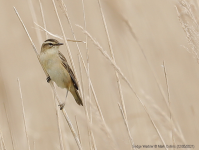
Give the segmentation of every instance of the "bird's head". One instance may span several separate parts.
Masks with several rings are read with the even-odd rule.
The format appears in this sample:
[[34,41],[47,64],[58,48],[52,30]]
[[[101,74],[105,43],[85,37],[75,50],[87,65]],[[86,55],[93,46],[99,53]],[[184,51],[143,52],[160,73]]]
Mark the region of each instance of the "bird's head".
[[54,49],[54,50],[58,50],[59,48],[59,46],[63,45],[63,43],[59,43],[56,39],[48,39],[45,41],[44,42],[41,47],[41,52],[43,52]]

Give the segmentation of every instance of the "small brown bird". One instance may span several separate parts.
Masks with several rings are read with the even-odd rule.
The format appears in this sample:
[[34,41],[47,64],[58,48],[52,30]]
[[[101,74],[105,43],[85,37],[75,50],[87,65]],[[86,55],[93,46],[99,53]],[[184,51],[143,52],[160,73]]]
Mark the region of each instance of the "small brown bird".
[[[42,65],[45,69],[47,72],[49,76],[46,78],[47,82],[50,82],[50,80],[54,81],[57,85],[58,86],[62,88],[66,88],[67,89],[66,98],[69,90],[78,104],[83,106],[82,100],[78,92],[78,84],[75,76],[72,70],[68,64],[66,59],[63,54],[59,51],[59,46],[62,45],[63,45],[63,43],[59,43],[57,40],[53,39],[49,39],[45,41],[44,42],[41,47],[41,50],[39,58]],[[65,101],[63,104],[59,105],[61,110],[62,110],[65,104]]]

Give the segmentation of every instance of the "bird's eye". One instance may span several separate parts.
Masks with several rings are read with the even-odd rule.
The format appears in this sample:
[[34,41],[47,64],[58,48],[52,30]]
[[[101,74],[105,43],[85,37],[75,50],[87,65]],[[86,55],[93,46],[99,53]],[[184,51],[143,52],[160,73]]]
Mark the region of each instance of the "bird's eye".
[[51,46],[53,46],[53,44],[51,43],[48,44]]

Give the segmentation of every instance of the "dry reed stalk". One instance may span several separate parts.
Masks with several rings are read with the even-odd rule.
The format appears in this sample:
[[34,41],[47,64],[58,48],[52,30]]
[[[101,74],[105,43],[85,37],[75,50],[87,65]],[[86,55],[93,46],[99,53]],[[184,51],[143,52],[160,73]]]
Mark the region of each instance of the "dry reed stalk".
[[180,2],[179,0],[179,5],[183,8],[188,16],[192,19],[194,24],[198,27],[198,24],[195,17],[194,13],[193,13],[190,5],[187,1],[181,0]]
[[88,131],[89,144],[89,146],[90,150],[92,150],[92,142],[90,132]]
[[119,108],[124,122],[125,124],[125,126],[127,130],[128,135],[131,145],[132,146],[131,148],[132,150],[132,147],[134,148],[134,150],[138,149],[134,147],[133,144],[134,146],[134,142],[132,137],[130,131],[127,120],[125,116],[124,111],[119,102],[118,104]]
[[80,28],[81,28],[84,33],[91,39],[91,42],[92,40],[94,44],[98,49],[98,51],[99,49],[101,53],[109,60],[112,65],[117,71],[121,76],[130,88],[134,91],[132,86],[131,84],[121,70],[113,60],[101,46],[90,34],[91,33],[87,33],[89,32],[85,30],[82,26],[78,25],[75,25]]
[[[92,131],[90,127],[92,124],[92,120],[90,115],[90,119],[89,116],[87,106],[86,99],[84,102],[84,108],[87,119],[88,134],[90,143],[90,147],[92,143],[93,148],[94,146],[96,150],[97,149],[96,146],[95,141],[92,140],[94,140],[94,136]],[[80,60],[80,56],[78,54],[78,58],[80,69],[81,78],[82,86],[83,88],[82,75],[82,69]],[[83,96],[85,95],[83,94],[82,94]],[[91,146],[90,149],[92,149]],[[84,93],[83,91],[82,93]],[[84,97],[83,99],[85,99]]]
[[[105,18],[104,14],[102,9],[101,2],[102,1],[98,0],[99,6],[103,21],[103,23],[107,37],[108,41],[109,48],[111,52],[111,56],[114,62],[115,62],[115,58],[111,42],[109,34],[108,29]],[[121,102],[124,112],[125,117],[127,118],[126,112],[125,105],[123,97],[123,96],[120,80],[117,72],[115,69],[116,78],[117,80],[119,93]]]
[[[87,118],[89,120],[89,115],[88,115],[88,111],[87,111],[87,104],[85,99],[84,94],[81,95],[83,96],[83,100],[84,100],[84,108]],[[79,62],[80,74],[81,74],[81,82],[82,84],[81,85],[82,85],[82,87],[83,87],[83,79],[82,79],[82,66],[80,61],[80,56],[78,55],[78,62]],[[82,93],[84,93],[82,89]],[[82,88],[83,89],[83,88]]]
[[[72,25],[68,14],[67,11],[66,5],[64,4],[63,0],[60,2],[62,2],[63,10],[64,8],[64,13],[69,23],[73,36],[75,40],[76,40],[76,39]],[[86,72],[87,76],[89,80],[89,83],[92,84],[91,79],[90,81],[90,76],[87,68],[86,67],[85,63],[82,56],[80,49],[78,44],[76,42],[77,49],[78,47],[79,55],[83,63],[84,68]],[[104,118],[102,114],[101,109],[98,102],[97,97],[94,90],[93,86],[91,87],[92,91],[92,92],[94,96],[97,107],[100,115],[104,123]],[[63,33],[64,35],[64,32]]]
[[1,142],[0,140],[1,145],[1,149],[4,150],[6,150],[6,148],[3,136],[1,130],[0,131],[0,138]]
[[[69,24],[71,31],[73,35],[73,37],[76,41],[76,37],[71,23],[67,10],[66,6],[63,1],[64,0],[61,0],[61,6],[63,7],[63,11],[66,18]],[[83,59],[79,46],[77,42],[76,44],[79,54],[80,57],[83,61]],[[87,106],[86,108],[87,105],[85,100],[84,103],[85,101],[84,106],[85,104],[84,108],[85,107],[86,114],[88,118],[89,121],[89,117],[87,113],[88,113],[87,110]],[[102,115],[102,114],[99,107],[98,106],[100,113],[101,117]],[[90,74],[86,75],[89,76],[89,75]],[[87,46],[87,41],[86,44]],[[83,64],[85,65],[84,62]]]
[[[91,120],[89,118],[87,107],[87,104],[85,99],[84,94],[81,96],[83,96],[84,104],[84,108],[87,118],[87,120]],[[80,70],[81,78],[82,86],[83,87],[82,73],[82,66],[80,60],[80,55],[78,55],[78,59]],[[85,92],[81,92],[83,93]],[[83,89],[84,88],[82,88],[82,89]],[[90,122],[89,121],[89,123],[90,123]]]
[[[186,1],[182,0],[177,2],[179,3],[176,5],[175,6],[177,15],[180,23],[186,35],[187,40],[189,45],[191,48],[191,50],[188,48],[184,46],[187,51],[191,53],[193,57],[197,60],[197,63],[199,63],[199,36],[198,38],[199,32],[199,26],[197,22],[196,18],[198,14],[197,13],[195,14],[193,13],[189,3]],[[182,143],[187,143],[182,132],[180,127],[178,123],[179,122],[175,122],[175,120],[171,120],[175,123],[176,128],[178,128],[178,134],[177,134],[181,139],[184,142]],[[186,18],[190,18],[192,20],[186,20]]]
[[[88,38],[86,34],[85,39],[86,45],[85,46],[86,50],[86,54],[87,60],[86,58],[87,64],[88,76],[90,76],[89,65],[90,67],[89,62],[89,55],[88,42]],[[87,28],[86,19],[85,9],[84,0],[82,0],[82,7],[83,11],[84,25],[85,30]],[[91,93],[90,82],[88,82],[88,95],[89,101],[91,104]],[[92,116],[91,105],[89,109],[91,121],[92,124]]]
[[[41,28],[41,30],[46,32],[48,34],[52,36],[61,40],[63,40],[63,37],[56,35],[50,32],[46,29],[45,29],[41,26],[38,24],[34,22],[34,24],[40,28],[39,31]],[[67,41],[70,42],[79,42],[86,43],[84,41],[78,40],[68,39],[67,37]],[[37,29],[36,27],[35,29]]]
[[[81,54],[81,51],[80,54],[83,64],[84,67],[88,78],[89,80],[92,92],[97,105],[97,107],[99,111],[101,117],[104,122],[103,114],[102,116],[101,109],[99,107],[99,106],[96,95],[94,91],[94,89],[91,81],[90,78],[88,71],[88,69],[87,69]],[[105,58],[109,58],[113,64],[115,64],[112,60],[108,55],[106,52],[103,51],[101,52],[106,54],[104,55],[108,57]],[[88,32],[84,30],[81,26],[77,25],[79,27],[86,32]],[[93,38],[89,35],[91,34],[87,34],[89,38]],[[119,68],[118,66],[117,69]]]
[[163,97],[166,103],[169,110],[170,110],[170,107],[166,100],[166,95],[165,97],[164,91],[161,85],[158,80],[156,75],[149,62],[140,44],[137,38],[138,37],[136,37],[131,25],[130,25],[129,21],[122,16],[122,18],[128,27],[132,36],[133,36],[135,40],[140,48],[143,55],[146,61],[149,66],[150,70],[151,70],[153,75],[155,79],[161,94]]
[[[84,102],[84,108],[87,119],[87,120],[88,133],[90,144],[91,147],[91,143],[94,147],[96,147],[95,143],[96,142],[92,140],[94,139],[93,133],[90,127],[92,124],[92,120],[90,115],[90,119],[89,116],[87,106],[86,99]],[[78,54],[78,59],[80,68],[81,78],[81,83],[82,81],[82,72],[81,74],[82,70],[80,59],[80,57]],[[83,91],[82,93],[84,93]],[[83,86],[83,83],[82,84]]]
[[[88,75],[87,75],[90,79],[90,73],[89,66],[90,68],[89,61],[89,54],[88,43],[88,39],[86,34],[85,39],[86,45],[85,45],[87,60],[86,58],[87,63],[87,67]],[[94,136],[93,132],[90,127],[89,125],[89,138],[91,143],[92,143],[92,147],[90,147],[91,150],[92,148],[93,147],[94,150],[98,150],[97,149]],[[82,0],[82,8],[83,12],[84,24],[85,29],[87,28],[86,19],[85,11],[84,0]],[[91,86],[89,81],[88,83],[88,95],[89,103],[91,104]],[[92,126],[92,116],[91,105],[90,105],[89,109],[90,115],[87,116],[90,122],[89,122]],[[77,46],[79,50],[79,46],[77,44]],[[72,25],[71,28],[72,30]],[[75,33],[74,36],[75,38]],[[80,53],[80,50],[79,51]]]
[[[35,22],[34,23],[35,25],[39,27],[39,29],[42,29],[40,30],[45,31],[45,33],[50,35],[61,40],[63,40],[63,37],[62,37],[58,35],[56,35],[50,32],[45,28],[44,28]],[[36,27],[35,29],[37,29]]]
[[[59,134],[59,139],[60,143],[59,141],[60,147],[61,148],[59,149],[64,150],[63,135],[62,136],[61,124],[60,119],[59,108],[57,106],[60,104],[57,104],[55,93],[54,95],[53,93],[54,97],[54,102],[53,100],[55,107],[56,114],[57,118],[56,116],[57,122],[57,123]],[[55,89],[56,91],[56,88],[54,85]]]
[[[62,5],[64,9],[65,15],[67,19],[71,29],[74,39],[76,39],[74,31],[68,14],[66,6],[63,1],[63,0],[62,1]],[[91,104],[90,106],[90,116],[89,118],[88,111],[86,101],[85,102],[85,108],[87,119],[88,124],[92,124],[92,117]],[[87,71],[87,76],[90,80],[89,67],[89,53],[87,39],[87,35],[86,37],[86,42],[87,58],[87,68],[88,66]],[[94,137],[92,130],[90,129],[90,125],[88,125],[89,130],[88,133],[89,131],[89,136],[91,136],[92,144],[95,150],[96,148],[97,150]],[[96,104],[99,112],[102,119],[104,120],[103,117],[101,110],[99,106],[97,98],[93,87],[92,91],[95,98]],[[84,61],[78,44],[76,42],[77,49],[78,47],[79,54],[79,58],[81,58],[83,62],[84,66],[85,70],[86,69]],[[91,91],[90,93],[91,82],[88,82],[89,86],[88,85],[89,99],[90,101],[89,102],[91,103]],[[84,20],[84,24],[86,28],[85,12],[84,8],[84,4],[83,0],[82,1],[83,12]],[[81,65],[80,66],[81,68]]]
[[133,30],[131,25],[130,25],[129,21],[122,16],[123,21],[124,21],[129,29],[131,34],[137,43],[140,48],[143,55],[149,67],[152,72],[153,75],[155,79],[159,89],[165,101],[170,112],[171,112],[170,109],[170,107],[166,100],[166,96],[164,95],[164,91],[156,76],[154,71],[151,66],[142,48]]
[[[42,5],[41,0],[39,0],[40,7],[42,18],[43,23],[44,27],[44,29],[48,29],[46,27],[46,24],[44,16],[43,9]],[[46,31],[45,34],[46,39],[48,39],[48,35]]]
[[[166,144],[161,135],[156,125],[149,114],[148,115],[149,117],[151,122],[152,122],[153,125],[156,130],[156,131],[158,134],[162,142],[165,147],[166,150],[168,150],[168,147],[167,149]],[[147,111],[147,109],[144,104],[144,107]]]
[[91,133],[92,141],[92,145],[94,150],[98,150],[97,149],[94,136],[93,133],[94,132],[89,132]]
[[[78,84],[79,82],[78,77],[76,71],[72,56],[68,43],[66,38],[62,24],[58,14],[56,6],[54,0],[52,0],[52,1],[56,15],[61,29],[62,33],[65,43],[69,57],[72,67],[73,70],[75,75],[76,75]],[[81,148],[81,144],[78,138],[78,144],[80,147],[78,148]],[[65,118],[67,116],[66,114]],[[69,125],[70,125],[70,124],[68,121]]]
[[[5,110],[6,117],[8,125],[9,133],[11,138],[11,142],[12,144],[13,150],[15,150],[14,140],[13,135],[10,124],[10,122],[7,110],[3,99],[3,106]],[[1,133],[1,137],[3,137],[1,132],[0,135]],[[5,147],[5,144],[3,141],[4,144]],[[3,138],[1,139],[3,140]]]
[[[87,73],[87,76],[89,80],[91,86],[91,90],[95,100],[99,114],[102,121],[102,124],[105,130],[106,135],[107,134],[109,140],[110,138],[113,143],[115,141],[113,140],[110,132],[109,131],[108,126],[107,126],[103,116],[100,108],[98,102],[94,89],[93,85],[92,84],[91,80],[88,75]],[[84,67],[86,71],[86,67],[84,63]],[[117,147],[113,146],[114,149]],[[116,143],[112,144],[115,145],[115,144]],[[83,63],[83,58],[82,61]]]
[[64,115],[65,119],[66,119],[68,124],[75,139],[78,147],[80,149],[78,150],[82,150],[81,144],[77,134],[76,133],[70,120],[67,113],[66,113],[65,109],[62,109],[62,111]]
[[95,150],[96,145],[94,145],[95,143],[94,144],[95,140],[93,143],[93,137],[92,139],[91,130],[90,132],[88,128],[89,140],[89,146],[90,150]]
[[[171,112],[170,105],[171,104],[167,103],[166,97],[164,93],[164,91],[156,76],[154,71],[151,66],[144,52],[144,51],[141,46],[133,30],[131,25],[130,25],[129,21],[122,16],[123,21],[125,22],[129,29],[131,34],[137,43],[140,48],[143,55],[149,67],[152,72],[153,75],[155,79],[159,89],[165,101],[170,112],[170,116],[171,116]],[[173,137],[173,134],[172,132],[172,136]],[[174,139],[172,138],[172,140]]]
[[[94,137],[93,133],[90,126],[92,125],[92,114],[89,119],[89,116],[87,106],[86,99],[84,102],[84,109],[86,114],[87,120],[88,133],[90,144],[90,149],[92,149],[91,145],[92,143],[92,147],[93,146],[95,150],[97,150]],[[80,59],[80,54],[78,58],[79,62],[80,70],[82,70],[81,67],[82,69]]]
[[[9,132],[11,137],[11,143],[12,143],[13,150],[15,150],[15,145],[14,145],[14,138],[13,138],[13,134],[10,126],[10,120],[9,121],[8,114],[7,114],[7,111],[5,106],[5,104],[4,104],[4,108],[6,113],[7,122],[8,122],[8,128],[9,128]],[[4,103],[4,102],[3,102]]]
[[[62,133],[60,119],[59,111],[57,106],[58,106],[55,95],[54,96],[54,102],[53,100],[55,107],[56,114],[57,118],[56,116],[57,121],[57,125],[59,133],[59,139],[60,149],[63,150],[64,150],[63,138]],[[46,40],[48,38],[46,24],[45,25],[45,21],[42,5],[40,0],[39,0],[41,13],[44,27],[44,30],[46,30],[45,35],[46,33]],[[40,34],[36,34],[39,35],[41,36],[41,32]],[[55,89],[56,91],[56,88],[54,85]],[[34,23],[37,25],[39,24]]]
[[[195,18],[195,17],[197,14],[195,16],[191,9],[189,4],[185,1],[181,0],[183,1],[179,1],[179,5],[175,5],[176,10],[179,21],[186,35],[187,40],[189,45],[191,48],[186,47],[184,46],[187,51],[192,54],[192,55],[197,61],[198,64],[199,62],[199,36],[198,38],[199,32],[199,26]],[[188,16],[191,20],[192,21],[188,20],[187,22],[186,17]],[[181,10],[182,9],[184,10]],[[184,17],[186,18],[183,18]]]
[[[98,111],[103,122],[104,127],[106,131],[106,134],[107,132],[109,139],[111,136],[111,135],[108,130],[108,128],[105,122],[103,115],[101,111],[101,109],[98,102],[93,86],[91,81],[90,78],[88,71],[86,68],[86,66],[83,59],[82,55],[79,48],[78,44],[76,42],[76,44],[78,48],[79,54],[81,57],[81,59],[83,63],[87,76],[91,85],[91,89],[96,103],[98,110]],[[68,15],[66,6],[63,1],[63,0],[62,1],[62,7],[63,5],[65,15],[68,21],[71,28],[71,30],[73,34],[75,41],[76,39],[73,28],[72,27],[69,17],[69,15]],[[57,13],[57,17],[59,17],[58,15]],[[60,20],[59,18],[58,20]],[[63,33],[64,35],[64,32]]]
[[[79,139],[76,133],[70,120],[67,113],[66,113],[65,109],[62,109],[63,114],[68,124],[71,131],[79,149],[80,150],[82,150],[82,148],[80,144]],[[32,40],[32,39],[29,34],[19,14],[15,7],[14,8],[15,12],[17,15],[17,16],[21,23],[29,39],[34,51],[35,51],[35,53],[40,63],[39,54]],[[52,89],[57,101],[58,101],[59,104],[61,104],[61,102],[58,97],[57,92],[56,94],[55,88],[52,81],[50,81],[50,84]],[[48,75],[45,69],[44,69],[42,65],[41,65],[43,70],[46,75],[47,77]]]
[[[36,24],[38,22],[37,19],[36,15],[32,2],[32,0],[28,0],[30,10],[33,21],[34,22],[35,20]],[[38,38],[39,45],[43,44],[41,43],[42,39],[40,32],[37,30],[36,31],[36,34]]]
[[[57,106],[55,102],[55,104],[56,112],[57,116],[57,120],[59,133],[60,147],[61,150],[64,150],[64,146],[63,137],[62,133],[63,133],[61,129],[60,118],[59,110],[58,107],[56,107]],[[56,102],[56,99],[55,100]]]
[[77,78],[77,82],[79,83],[78,77],[76,71],[74,63],[70,49],[65,35],[63,27],[61,23],[61,21],[58,14],[56,6],[54,0],[52,0],[52,1],[56,15],[60,26],[60,28],[62,32],[62,34],[65,44],[69,57],[72,69],[73,69],[74,73]]
[[175,141],[173,134],[173,131],[175,127],[174,126],[172,115],[171,111],[170,100],[169,83],[168,85],[168,82],[167,73],[165,65],[165,63],[163,60],[163,65],[165,80],[166,80],[167,92],[168,97],[169,111],[170,115],[171,129],[171,138],[174,146],[175,144],[176,146]]
[[[86,34],[85,36],[85,40],[86,44],[85,49],[86,47],[86,52],[87,60],[86,58],[87,64],[88,75],[90,76],[89,65],[90,67],[89,62],[89,55],[88,42],[88,38]],[[84,0],[82,0],[82,6],[83,12],[84,24],[84,28],[87,29],[86,18],[85,11]],[[91,91],[90,82],[88,82],[88,93],[89,101],[91,104]],[[90,115],[90,119],[91,117],[92,118],[92,116],[91,105],[89,109]],[[91,124],[92,123],[92,119],[91,120]]]
[[144,57],[144,58],[146,61],[149,67],[149,68],[151,71],[153,75],[157,85],[160,91],[161,95],[162,95],[164,100],[166,101],[164,102],[168,105],[167,106],[169,110],[168,102],[167,104],[167,99],[165,95],[164,90],[161,85],[155,73],[155,72],[150,64],[148,59],[145,54],[143,49],[138,40],[133,30],[131,25],[130,25],[129,21],[122,16],[123,21],[124,21],[128,28],[133,38],[134,38],[138,45]]
[[91,40],[101,53],[109,60],[112,65],[117,71],[121,76],[127,84],[132,90],[136,96],[137,97],[138,97],[133,88],[131,84],[125,76],[121,70],[113,60],[101,46],[90,34],[91,33],[88,33],[85,29],[84,30],[82,26],[78,25],[75,25],[78,27],[82,29],[83,31]]
[[134,90],[131,84],[130,83],[121,71],[119,67],[117,65],[107,53],[101,46],[97,41],[95,41],[93,37],[85,30],[79,25],[75,25],[82,29],[84,33],[88,35],[88,36],[91,40],[92,42],[93,40],[94,45],[96,45],[98,49],[110,62],[112,65],[122,77],[126,82],[132,90],[134,94],[139,101],[142,105],[143,106],[145,111],[149,117],[149,118],[157,132],[157,133],[159,136],[164,145],[165,145],[165,143],[159,131],[151,117],[146,107],[142,101]]
[[[86,58],[87,64],[87,70],[89,78],[90,78],[90,72],[89,67],[90,69],[89,60],[89,54],[88,43],[88,39],[87,35],[85,35],[85,39],[86,45],[85,44],[86,52],[87,60]],[[91,150],[93,146],[93,148],[94,150],[98,150],[97,149],[94,136],[92,130],[90,129],[90,125],[89,128],[89,138],[91,145],[90,143],[90,148]],[[85,11],[84,0],[82,0],[83,17],[84,19],[84,28],[87,29],[86,18]],[[89,81],[88,83],[88,93],[89,103],[91,104],[91,86]],[[89,109],[90,115],[90,123],[92,126],[92,116],[91,105],[90,105]],[[89,120],[89,115],[88,118]],[[92,143],[92,147],[91,146]]]
[[[58,124],[57,128],[58,126],[59,136],[59,141],[60,143],[59,142],[61,150],[64,150],[63,141],[61,129],[60,123],[60,119],[58,111],[58,108],[56,104],[57,104],[56,99],[54,94],[54,102],[56,114],[57,118],[56,117],[57,121],[57,126]],[[44,15],[43,11],[41,1],[40,4],[40,8],[42,16],[43,22],[45,29],[43,29],[47,31],[46,28],[45,23],[45,19],[43,13]],[[30,9],[32,10],[31,12],[34,17],[33,20],[36,19],[37,19],[36,16],[34,9],[35,8]],[[41,33],[37,31],[37,35],[38,39],[42,39]],[[36,26],[37,24],[38,26],[38,24],[34,22]],[[45,32],[46,34],[47,36],[47,32]],[[41,40],[40,43],[42,42]],[[53,84],[54,86],[54,83]],[[56,91],[56,88],[55,89]]]
[[[64,31],[59,17],[56,6],[55,5],[55,4],[54,0],[52,0],[56,14],[59,22],[62,33],[66,44],[69,56],[69,57],[71,61],[72,66],[74,66],[73,68],[75,68],[74,63],[73,62],[71,53],[69,47],[68,42],[67,44],[66,39]],[[76,40],[75,36],[74,39]],[[73,70],[75,71],[75,69]],[[70,25],[71,25],[71,24],[70,23]],[[77,44],[77,43],[76,42],[76,44]],[[75,74],[76,74],[77,73],[75,73]],[[79,81],[78,82],[79,84]]]
[[[130,130],[128,128],[128,121],[126,111],[124,100],[123,96],[123,92],[122,91],[120,79],[118,75],[118,73],[115,69],[115,73],[118,86],[119,93],[122,106],[124,120],[127,128],[128,133],[131,143],[132,147],[134,144],[133,139],[130,133]],[[98,0],[98,2],[102,18],[104,27],[105,29],[106,34],[108,42],[109,48],[111,52],[111,56],[114,62],[115,62],[115,58],[112,45],[111,43],[111,39],[110,38],[108,29],[105,18],[102,8],[101,4],[101,0]]]
[[19,88],[20,95],[22,106],[23,116],[23,120],[25,131],[27,141],[28,149],[29,150],[30,150],[30,144],[27,132],[27,128],[26,121],[25,112],[23,98],[21,87],[19,78],[17,79]]
[[80,144],[81,142],[81,138],[80,131],[78,125],[77,119],[75,115],[75,120],[77,129],[78,133],[77,131],[78,135],[78,136],[80,140]]
[[89,133],[89,137],[90,139],[89,140],[90,150],[97,150],[97,146],[96,145],[94,136],[92,131],[90,129]]

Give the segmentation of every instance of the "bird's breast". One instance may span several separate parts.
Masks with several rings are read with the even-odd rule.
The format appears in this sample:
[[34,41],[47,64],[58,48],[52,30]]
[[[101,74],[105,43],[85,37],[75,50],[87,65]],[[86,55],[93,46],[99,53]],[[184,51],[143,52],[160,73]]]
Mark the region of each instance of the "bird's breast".
[[41,62],[44,66],[52,81],[54,81],[57,85],[58,86],[62,88],[68,88],[69,83],[70,85],[71,79],[69,73],[68,73],[61,63],[61,61],[59,57],[60,56],[51,56],[47,55],[49,56],[41,56]]

